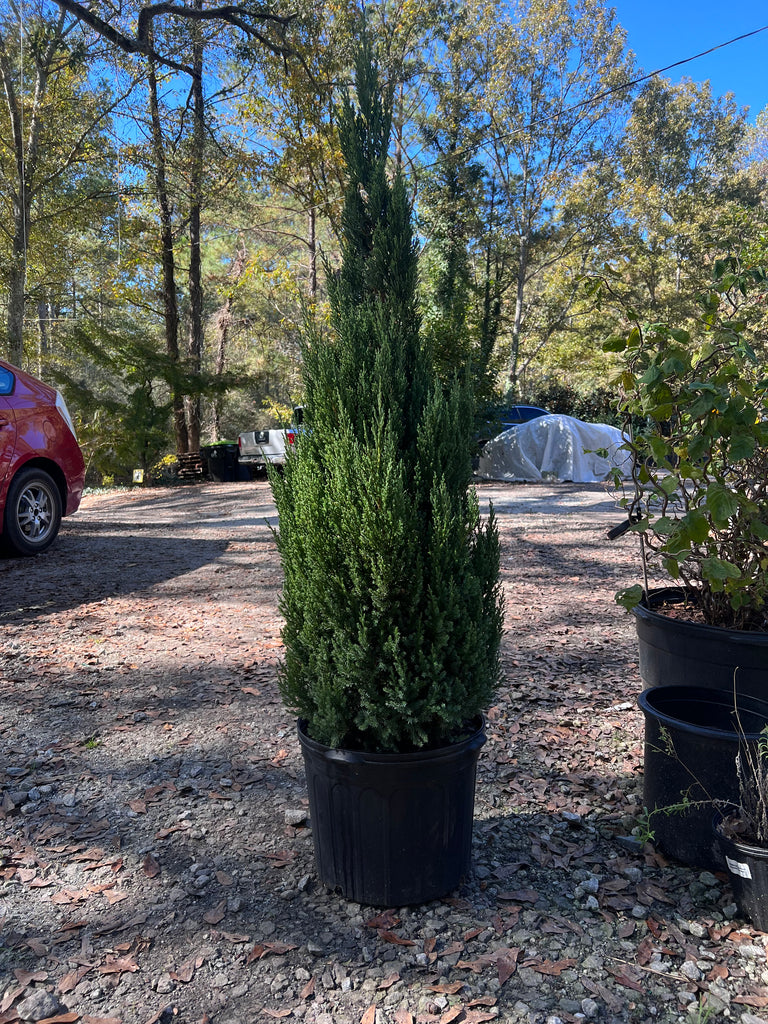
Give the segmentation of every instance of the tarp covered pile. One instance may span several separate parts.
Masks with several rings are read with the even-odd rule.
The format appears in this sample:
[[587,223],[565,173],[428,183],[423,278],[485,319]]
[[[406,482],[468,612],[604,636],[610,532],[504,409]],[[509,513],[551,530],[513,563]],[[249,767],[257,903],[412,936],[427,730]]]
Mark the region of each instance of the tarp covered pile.
[[[613,468],[618,467],[624,475],[629,475],[629,454],[620,450],[624,439],[620,430],[610,425],[587,423],[566,415],[546,415],[509,429],[486,443],[481,452],[477,474],[484,479],[533,482],[548,480],[580,482],[595,482],[604,480]],[[607,449],[608,459],[596,454],[599,449]]]

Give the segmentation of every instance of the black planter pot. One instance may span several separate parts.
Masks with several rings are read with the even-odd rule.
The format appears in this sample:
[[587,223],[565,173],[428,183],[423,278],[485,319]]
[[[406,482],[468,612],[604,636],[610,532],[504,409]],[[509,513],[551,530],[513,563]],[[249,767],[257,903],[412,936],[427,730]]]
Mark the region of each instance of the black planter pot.
[[714,819],[713,829],[716,847],[719,849],[730,879],[736,902],[742,915],[761,931],[768,932],[768,849],[731,837],[723,835],[719,827],[722,820],[718,814]]
[[[724,866],[713,845],[711,824],[715,802],[737,802],[739,793],[735,762],[740,742],[757,746],[761,731],[768,722],[768,700],[739,695],[735,706],[733,692],[688,686],[660,686],[642,691],[637,701],[645,717],[644,779],[644,806],[651,813],[650,824],[657,847],[688,865],[718,870]],[[692,805],[684,810],[674,809],[687,798]]]
[[645,687],[668,685],[686,685],[717,689],[733,693],[735,684],[737,693],[768,699],[768,634],[706,626],[671,618],[655,609],[666,603],[683,603],[686,592],[680,588],[666,588],[651,592],[647,601],[634,609],[638,637],[640,674]]
[[486,739],[480,719],[467,739],[444,748],[407,754],[379,754],[328,748],[307,736],[304,722],[299,721],[298,732],[306,769],[316,866],[321,881],[356,902],[387,907],[426,902],[452,893],[470,869],[476,766],[478,754]]

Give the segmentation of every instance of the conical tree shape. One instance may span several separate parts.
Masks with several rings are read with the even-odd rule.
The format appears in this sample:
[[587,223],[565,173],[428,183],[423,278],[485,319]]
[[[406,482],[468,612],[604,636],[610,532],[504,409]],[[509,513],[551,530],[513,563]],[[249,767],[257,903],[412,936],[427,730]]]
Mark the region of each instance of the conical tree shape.
[[356,72],[357,106],[347,99],[339,113],[340,135],[347,168],[341,269],[329,276],[331,327],[327,335],[308,324],[303,345],[306,426],[280,477],[272,478],[280,522],[277,540],[285,575],[281,606],[286,653],[280,681],[283,700],[305,720],[310,737],[329,746],[374,751],[407,751],[451,742],[490,703],[497,681],[502,612],[498,576],[498,535],[492,518],[483,526],[471,482],[472,405],[467,386],[444,395],[421,340],[416,298],[417,256],[405,183],[399,173],[390,185],[385,170],[391,123],[390,103],[380,94],[377,71],[365,40],[360,44]]

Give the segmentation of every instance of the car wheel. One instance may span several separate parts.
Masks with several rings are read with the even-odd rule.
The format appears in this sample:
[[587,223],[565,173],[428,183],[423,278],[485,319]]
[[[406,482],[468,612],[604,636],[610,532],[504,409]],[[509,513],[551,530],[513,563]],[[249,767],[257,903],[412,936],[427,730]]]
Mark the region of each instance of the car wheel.
[[44,471],[33,467],[19,472],[13,480],[8,491],[5,508],[4,539],[11,548],[21,555],[34,555],[48,548],[58,534],[62,516],[62,501],[58,488],[52,478]]

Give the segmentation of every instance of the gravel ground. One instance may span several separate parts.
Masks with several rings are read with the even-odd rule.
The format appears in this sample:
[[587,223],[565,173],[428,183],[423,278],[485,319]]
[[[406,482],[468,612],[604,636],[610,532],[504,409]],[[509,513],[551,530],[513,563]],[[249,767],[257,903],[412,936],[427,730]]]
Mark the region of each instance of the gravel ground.
[[632,623],[613,603],[613,591],[635,581],[633,541],[605,541],[605,529],[620,517],[601,487],[480,485],[481,500],[493,497],[501,529],[507,629],[503,647],[504,682],[488,718],[488,740],[479,761],[473,874],[450,899],[391,911],[351,904],[321,887],[315,876],[304,779],[294,723],[279,702],[274,676],[280,653],[278,599],[281,574],[269,525],[276,517],[265,481],[88,495],[51,552],[34,560],[0,559],[0,1024],[18,1020],[122,1024],[243,1024],[282,1019],[318,1024],[413,1024],[417,1022],[730,1021],[754,1024],[768,1003],[766,937],[739,920],[725,878],[670,863],[631,835],[641,808],[642,718],[634,703],[639,684]]

